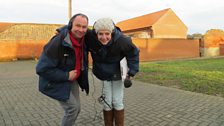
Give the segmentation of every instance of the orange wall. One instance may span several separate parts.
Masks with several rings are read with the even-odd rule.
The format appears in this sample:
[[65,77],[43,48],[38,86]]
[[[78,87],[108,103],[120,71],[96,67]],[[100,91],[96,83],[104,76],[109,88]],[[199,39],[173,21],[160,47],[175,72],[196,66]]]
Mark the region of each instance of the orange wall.
[[[140,50],[140,61],[164,60],[171,59],[186,58],[199,57],[199,41],[197,40],[176,39],[133,39],[133,41]],[[6,40],[1,40],[0,43],[0,52],[1,50],[0,57],[0,61],[18,59],[30,59],[39,58],[40,55],[42,51],[43,46],[49,41],[47,40],[32,41],[26,40],[15,41],[11,40],[12,41]],[[90,62],[91,64],[91,59]]]
[[44,45],[47,41],[47,40],[14,40],[1,40],[0,43],[0,52],[1,50],[0,57],[0,61],[5,61],[17,59],[33,59],[39,57],[41,53],[42,49]]
[[176,59],[183,58],[188,58],[199,57],[199,40],[195,40],[179,39],[133,39],[133,41],[140,50],[140,60],[143,61],[162,60]]

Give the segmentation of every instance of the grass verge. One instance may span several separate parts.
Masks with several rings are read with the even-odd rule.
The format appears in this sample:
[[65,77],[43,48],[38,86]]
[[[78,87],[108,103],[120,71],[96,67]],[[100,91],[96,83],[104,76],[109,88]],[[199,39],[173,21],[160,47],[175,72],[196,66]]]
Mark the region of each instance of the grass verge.
[[149,62],[140,64],[140,72],[136,75],[135,79],[141,81],[153,84],[156,84],[169,87],[173,87],[189,91],[202,93],[212,95],[220,96],[224,97],[224,58],[213,58],[211,59],[189,60],[177,61]]

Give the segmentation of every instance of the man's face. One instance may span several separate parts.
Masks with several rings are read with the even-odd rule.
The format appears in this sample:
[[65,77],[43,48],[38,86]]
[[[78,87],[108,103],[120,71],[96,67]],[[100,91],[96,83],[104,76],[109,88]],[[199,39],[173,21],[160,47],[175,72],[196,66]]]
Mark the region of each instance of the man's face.
[[100,44],[106,45],[111,39],[111,32],[110,32],[106,30],[100,30],[97,34],[97,36],[98,40],[102,43]]
[[72,24],[72,27],[71,32],[74,38],[79,40],[80,39],[84,36],[87,30],[88,26],[88,22],[86,18],[81,16],[77,16],[74,20]]

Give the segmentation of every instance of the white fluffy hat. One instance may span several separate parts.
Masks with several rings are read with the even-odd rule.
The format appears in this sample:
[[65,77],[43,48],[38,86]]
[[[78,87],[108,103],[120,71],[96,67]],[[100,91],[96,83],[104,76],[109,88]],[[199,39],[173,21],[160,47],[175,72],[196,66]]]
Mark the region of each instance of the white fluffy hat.
[[94,24],[93,28],[95,29],[96,33],[97,33],[101,30],[107,30],[111,32],[111,34],[115,27],[114,24],[115,23],[111,20],[113,19],[107,18],[100,18],[102,19],[98,19]]

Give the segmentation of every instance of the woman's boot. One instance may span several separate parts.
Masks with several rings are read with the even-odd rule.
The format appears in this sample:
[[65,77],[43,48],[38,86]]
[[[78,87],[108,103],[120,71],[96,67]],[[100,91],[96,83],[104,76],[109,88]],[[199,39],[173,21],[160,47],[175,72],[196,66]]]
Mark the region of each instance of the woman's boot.
[[115,126],[124,126],[124,109],[120,110],[114,110],[115,118]]
[[103,110],[104,120],[104,122],[105,126],[113,126],[113,110],[107,111]]

